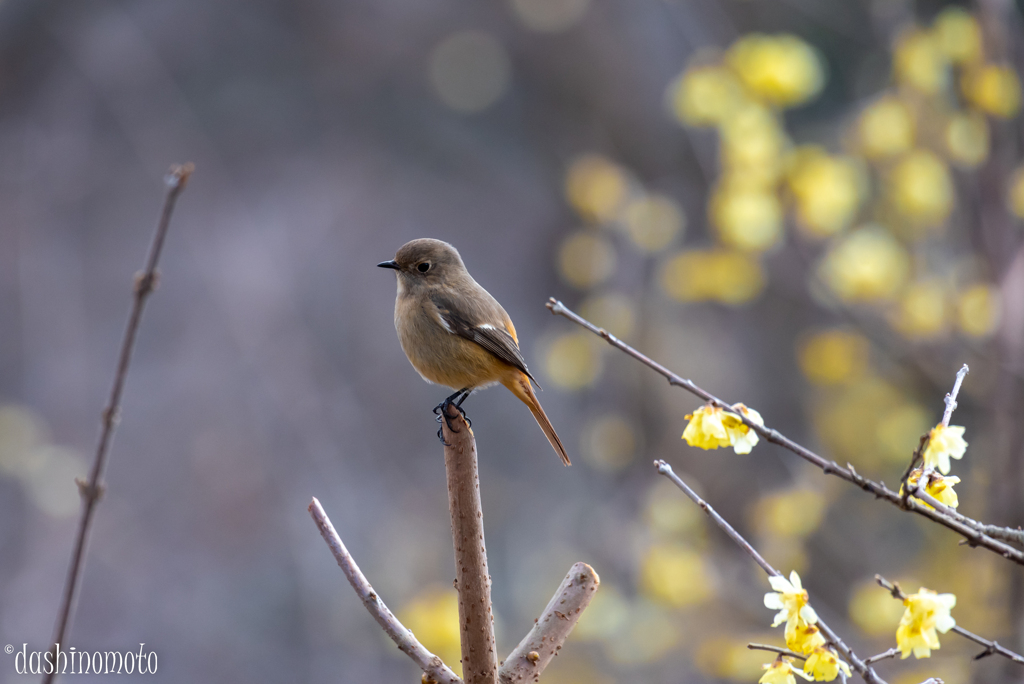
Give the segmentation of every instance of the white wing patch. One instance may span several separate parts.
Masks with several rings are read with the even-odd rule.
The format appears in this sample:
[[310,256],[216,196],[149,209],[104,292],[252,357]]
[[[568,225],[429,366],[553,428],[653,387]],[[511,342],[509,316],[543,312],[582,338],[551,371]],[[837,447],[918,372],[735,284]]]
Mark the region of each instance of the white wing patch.
[[435,312],[438,320],[442,326],[447,332],[451,334],[455,334],[453,330],[449,325],[441,313],[435,309]]

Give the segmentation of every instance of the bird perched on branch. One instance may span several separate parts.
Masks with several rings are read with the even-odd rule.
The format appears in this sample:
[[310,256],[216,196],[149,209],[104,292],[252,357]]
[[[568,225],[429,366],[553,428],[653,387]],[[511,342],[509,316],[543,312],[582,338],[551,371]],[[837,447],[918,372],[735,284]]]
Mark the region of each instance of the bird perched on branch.
[[457,250],[447,242],[425,238],[408,242],[399,249],[394,260],[378,263],[379,267],[393,269],[397,275],[397,295],[395,311],[395,324],[402,348],[415,369],[428,382],[444,385],[457,390],[434,409],[447,420],[447,407],[452,404],[462,413],[461,403],[475,390],[500,382],[528,407],[550,443],[565,465],[571,463],[560,440],[535,394],[531,382],[535,382],[520,352],[515,328],[507,313],[495,299],[470,276]]

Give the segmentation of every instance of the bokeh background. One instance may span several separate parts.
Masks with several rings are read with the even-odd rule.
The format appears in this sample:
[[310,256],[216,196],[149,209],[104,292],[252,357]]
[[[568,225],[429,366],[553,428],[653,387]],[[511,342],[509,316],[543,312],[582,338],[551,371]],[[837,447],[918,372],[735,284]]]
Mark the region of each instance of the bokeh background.
[[[500,387],[467,401],[477,436],[500,652],[515,646],[573,561],[591,562],[603,579],[599,596],[543,681],[554,683],[755,682],[769,656],[746,652],[747,640],[783,643],[762,600],[765,576],[651,468],[653,458],[667,459],[782,570],[798,569],[817,609],[863,656],[890,648],[902,607],[870,582],[874,573],[958,595],[957,622],[1019,650],[1024,646],[1024,573],[988,552],[958,545],[955,535],[879,503],[764,443],[747,456],[690,448],[679,438],[698,401],[544,310],[553,295],[717,395],[758,408],[770,426],[871,477],[897,482],[921,434],[938,421],[957,368],[971,364],[953,423],[967,426],[968,456],[955,464],[961,512],[999,524],[1023,524],[1024,206],[1019,71],[1023,35],[1018,5],[1002,0],[955,5],[897,0],[524,0],[436,2],[5,0],[0,4],[0,642],[43,649],[51,635],[79,506],[73,478],[87,471],[129,303],[132,273],[142,265],[170,163],[192,161],[198,166],[172,223],[159,285],[143,320],[69,641],[82,650],[155,649],[162,681],[279,682],[414,682],[420,673],[382,634],[348,587],[305,510],[316,494],[377,591],[431,649],[458,663],[454,576],[442,458],[430,410],[448,391],[422,383],[402,354],[393,329],[394,275],[374,267],[408,239],[430,235],[456,244],[474,276],[511,312],[549,413],[576,465],[563,469],[525,408]],[[878,669],[891,682],[1020,682],[1022,673],[949,635],[930,660],[886,661]],[[0,682],[20,681],[11,656],[0,655]]]

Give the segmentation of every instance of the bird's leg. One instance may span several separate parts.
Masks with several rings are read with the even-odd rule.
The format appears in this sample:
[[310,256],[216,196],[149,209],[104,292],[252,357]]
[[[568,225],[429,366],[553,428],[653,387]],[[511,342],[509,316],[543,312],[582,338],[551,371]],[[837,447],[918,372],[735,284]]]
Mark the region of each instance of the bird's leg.
[[[467,426],[471,427],[471,423],[465,412],[461,407],[462,402],[468,397],[472,390],[468,388],[463,388],[450,395],[443,401],[433,408],[433,412],[437,417],[437,422],[440,423],[443,419],[451,432],[459,432],[453,426],[451,422],[451,418],[447,413],[448,406],[454,406],[458,411],[466,422]],[[438,428],[438,436],[443,445],[450,446],[444,439],[442,427]]]

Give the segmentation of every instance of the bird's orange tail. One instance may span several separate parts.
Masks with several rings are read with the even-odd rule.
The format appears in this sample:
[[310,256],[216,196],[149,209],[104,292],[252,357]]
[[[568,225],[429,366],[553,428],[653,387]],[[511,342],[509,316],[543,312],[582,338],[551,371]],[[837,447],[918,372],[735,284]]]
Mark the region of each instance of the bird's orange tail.
[[528,376],[517,370],[514,374],[510,373],[508,377],[501,380],[502,384],[507,388],[528,407],[553,448],[560,457],[564,465],[569,466],[571,462],[559,438],[545,412],[538,400],[530,383]]

